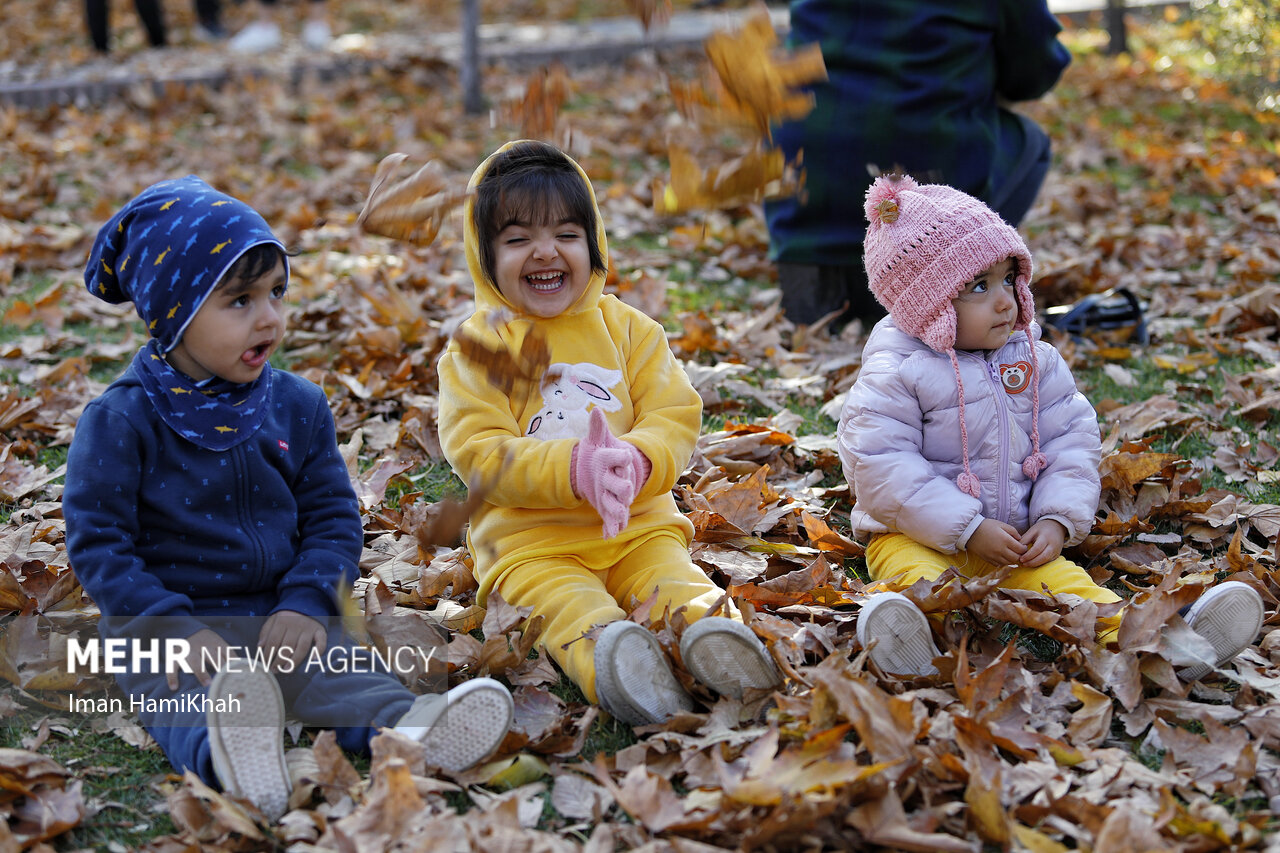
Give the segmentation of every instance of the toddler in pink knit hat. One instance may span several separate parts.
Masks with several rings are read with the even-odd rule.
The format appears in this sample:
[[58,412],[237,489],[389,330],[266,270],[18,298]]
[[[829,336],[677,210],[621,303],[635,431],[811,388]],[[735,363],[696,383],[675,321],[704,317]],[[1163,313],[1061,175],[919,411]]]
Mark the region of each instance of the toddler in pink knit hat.
[[[965,580],[1000,573],[1000,587],[1072,597],[1096,609],[1099,640],[1114,640],[1120,620],[1121,599],[1061,553],[1090,533],[1099,501],[1100,436],[1095,411],[1078,389],[1067,365],[1053,346],[1041,340],[1030,289],[1033,260],[1019,233],[982,202],[949,186],[919,184],[907,175],[877,178],[866,197],[865,263],[871,290],[890,315],[874,327],[864,348],[861,372],[846,400],[838,427],[839,453],[856,502],[851,518],[855,536],[866,542],[867,571],[878,590],[859,612],[858,637],[881,672],[914,675],[936,674],[936,650],[927,618],[900,590],[937,580],[953,566]],[[1226,582],[1203,594],[1183,617],[1204,640],[1179,672],[1187,679],[1198,679],[1235,656],[1258,636],[1264,612],[1260,595],[1245,583]]]

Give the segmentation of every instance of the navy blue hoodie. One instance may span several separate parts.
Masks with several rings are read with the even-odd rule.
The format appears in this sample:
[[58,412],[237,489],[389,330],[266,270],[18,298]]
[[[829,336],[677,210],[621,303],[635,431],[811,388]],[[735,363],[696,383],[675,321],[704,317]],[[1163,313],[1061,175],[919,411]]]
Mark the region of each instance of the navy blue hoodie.
[[362,528],[356,498],[336,442],[334,422],[322,389],[281,369],[273,372],[266,420],[251,437],[224,451],[206,450],[181,437],[165,423],[140,386],[134,364],[83,411],[69,453],[63,503],[71,565],[84,588],[100,608],[102,636],[186,636],[231,617],[265,617],[277,610],[293,610],[330,624],[336,612],[336,589],[355,578],[362,547]]

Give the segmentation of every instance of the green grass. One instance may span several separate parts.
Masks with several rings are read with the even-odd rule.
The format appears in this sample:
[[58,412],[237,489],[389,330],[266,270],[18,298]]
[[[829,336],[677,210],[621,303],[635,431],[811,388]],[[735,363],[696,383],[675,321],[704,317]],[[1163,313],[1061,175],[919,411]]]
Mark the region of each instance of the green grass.
[[[112,844],[135,848],[158,836],[173,833],[176,829],[166,810],[164,796],[158,786],[171,771],[170,764],[159,749],[142,750],[109,733],[95,733],[86,726],[66,734],[56,732],[38,749],[41,754],[55,761],[83,782],[82,795],[92,814],[73,829],[53,841],[56,850],[104,849]],[[23,739],[33,735],[31,728],[8,721],[0,726],[0,746],[22,749]]]
[[[1087,396],[1097,406],[1109,400],[1124,405],[1162,395],[1170,396],[1182,403],[1207,403],[1223,394],[1226,375],[1238,376],[1267,369],[1270,364],[1241,355],[1222,356],[1216,364],[1185,375],[1156,365],[1153,356],[1170,353],[1166,347],[1121,363],[1136,383],[1130,388],[1119,384],[1098,365],[1074,368],[1073,373]],[[1273,433],[1280,425],[1280,411],[1273,411],[1262,421],[1251,421],[1229,413],[1214,422],[1199,420],[1187,427],[1170,428],[1159,434],[1151,446],[1153,451],[1177,453],[1192,461],[1211,459],[1226,434],[1240,445],[1256,440],[1260,432]],[[1214,465],[1205,465],[1201,473],[1203,488],[1243,491],[1255,502],[1280,504],[1280,484],[1260,484],[1251,479],[1231,479]],[[1100,420],[1104,436],[1111,425],[1105,414]]]
[[[585,763],[590,763],[598,754],[611,755],[638,742],[632,727],[609,716],[602,714],[596,717],[584,742],[583,749],[578,757]],[[552,693],[568,704],[580,703],[585,704],[587,701],[580,688],[562,673],[558,683],[549,688]]]

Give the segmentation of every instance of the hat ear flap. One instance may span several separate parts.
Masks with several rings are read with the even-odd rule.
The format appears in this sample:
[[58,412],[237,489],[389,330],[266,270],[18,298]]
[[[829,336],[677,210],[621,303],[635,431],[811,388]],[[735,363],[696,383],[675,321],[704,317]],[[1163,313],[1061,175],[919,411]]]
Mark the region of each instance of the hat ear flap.
[[1029,257],[1017,256],[1019,269],[1015,284],[1015,293],[1019,309],[1018,318],[1016,324],[1018,328],[1029,328],[1035,317],[1034,299],[1030,287],[1033,271],[1032,263]]
[[957,317],[954,309],[950,304],[946,304],[938,313],[920,332],[918,337],[935,351],[943,353],[953,350],[955,346],[957,330]]

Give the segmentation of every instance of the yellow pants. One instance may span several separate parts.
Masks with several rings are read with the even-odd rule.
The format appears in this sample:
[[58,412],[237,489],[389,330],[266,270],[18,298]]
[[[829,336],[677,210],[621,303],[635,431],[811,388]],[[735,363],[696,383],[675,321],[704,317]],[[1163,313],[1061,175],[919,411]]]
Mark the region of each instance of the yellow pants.
[[[886,588],[896,590],[906,589],[920,579],[934,581],[954,565],[965,579],[989,574],[1002,568],[961,551],[948,555],[920,544],[903,534],[891,533],[874,536],[866,549],[866,559],[869,575],[873,581],[884,582]],[[1102,604],[1118,602],[1122,597],[1096,583],[1082,567],[1060,556],[1045,564],[1035,567],[1015,567],[1000,587],[1042,593],[1046,588],[1055,595],[1071,594]],[[1098,619],[1098,640],[1104,643],[1115,639],[1120,621],[1120,614]]]
[[[677,537],[661,535],[644,540],[612,567],[593,571],[570,555],[531,560],[509,568],[494,587],[505,601],[519,607],[532,607],[529,619],[542,615],[544,620],[539,642],[592,703],[596,703],[594,656],[594,642],[582,637],[590,628],[626,618],[633,599],[644,603],[657,589],[658,595],[652,612],[657,615],[687,604],[686,617],[690,622],[705,614],[725,592],[691,561],[688,547]],[[727,615],[739,617],[731,603]]]

